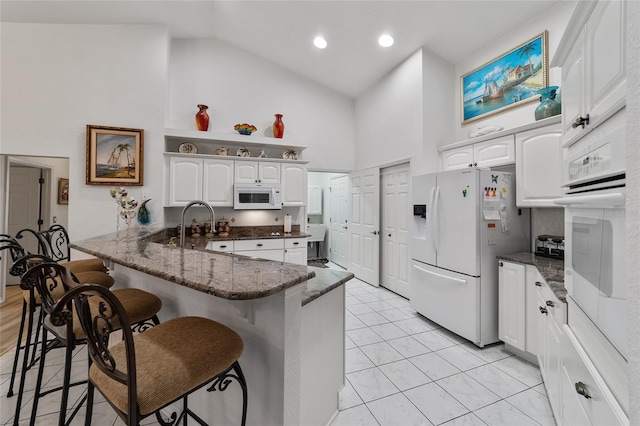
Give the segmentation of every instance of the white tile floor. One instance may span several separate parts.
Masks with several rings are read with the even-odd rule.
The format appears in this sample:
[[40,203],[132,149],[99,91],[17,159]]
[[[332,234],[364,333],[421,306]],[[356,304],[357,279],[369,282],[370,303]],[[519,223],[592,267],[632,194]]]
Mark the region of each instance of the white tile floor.
[[[381,287],[377,288],[353,278],[347,283],[346,300],[346,382],[340,397],[340,411],[332,423],[333,426],[378,425],[382,426],[437,425],[555,425],[539,369],[535,366],[504,351],[501,343],[481,349],[421,316],[412,308],[407,300]],[[330,263],[329,267],[340,268]]]
[[[406,299],[382,288],[376,288],[355,279],[347,282],[346,311],[346,384],[340,396],[340,411],[331,425],[401,426],[418,425],[555,425],[538,368],[502,350],[502,345],[494,345],[480,349],[417,314]],[[13,424],[16,397],[6,398],[13,355],[11,351],[0,358],[0,425]],[[36,426],[57,425],[60,394],[54,393],[40,400]],[[124,424],[97,392],[92,425],[99,426]],[[55,350],[48,355],[44,381],[45,387],[60,383],[63,365],[63,350]],[[27,374],[26,390],[19,425],[27,425],[31,409],[35,376],[34,369]],[[86,350],[81,346],[74,355],[73,376],[79,379],[86,371]],[[85,386],[72,387],[70,399],[74,406],[83,394]],[[74,419],[73,425],[84,425],[84,407]],[[154,417],[143,420],[143,425],[157,424]],[[329,267],[340,268],[330,263]]]

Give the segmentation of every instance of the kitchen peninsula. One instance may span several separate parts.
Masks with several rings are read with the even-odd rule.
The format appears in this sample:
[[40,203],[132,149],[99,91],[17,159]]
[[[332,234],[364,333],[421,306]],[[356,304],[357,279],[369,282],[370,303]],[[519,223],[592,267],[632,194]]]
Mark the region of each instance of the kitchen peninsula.
[[[118,287],[133,287],[152,292],[162,299],[163,306],[159,316],[161,321],[180,316],[202,316],[221,322],[236,331],[244,340],[244,351],[240,360],[248,385],[248,425],[304,425],[327,424],[338,409],[338,393],[344,382],[344,283],[353,277],[351,273],[253,258],[205,250],[201,248],[184,249],[161,242],[157,236],[165,231],[158,228],[140,232],[132,230],[95,237],[74,243],[71,248],[102,258],[109,267]],[[241,413],[241,391],[235,382],[224,392],[207,392],[204,388],[190,396],[190,407],[208,423],[239,424]]]

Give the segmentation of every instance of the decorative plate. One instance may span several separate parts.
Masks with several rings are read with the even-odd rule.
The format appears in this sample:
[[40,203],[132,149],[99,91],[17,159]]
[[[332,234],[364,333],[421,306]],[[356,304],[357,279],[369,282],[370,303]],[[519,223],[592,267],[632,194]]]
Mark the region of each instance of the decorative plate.
[[250,151],[246,147],[242,147],[238,149],[236,155],[239,157],[249,157],[250,155]]
[[178,152],[180,153],[195,154],[199,151],[198,150],[196,145],[190,142],[185,142],[179,145]]
[[295,150],[291,149],[290,149],[283,151],[283,159],[296,160],[298,159],[298,155]]

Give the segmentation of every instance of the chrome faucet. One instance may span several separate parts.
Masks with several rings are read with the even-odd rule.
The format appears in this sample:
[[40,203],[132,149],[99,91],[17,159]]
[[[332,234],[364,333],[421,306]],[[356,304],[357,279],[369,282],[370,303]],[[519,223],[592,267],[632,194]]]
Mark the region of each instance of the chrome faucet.
[[191,206],[199,204],[208,208],[210,212],[211,218],[211,223],[213,228],[215,225],[215,214],[213,209],[210,205],[203,201],[196,200],[187,204],[182,210],[180,226],[181,226],[180,239],[180,247],[184,249],[186,229],[185,228],[185,213]]

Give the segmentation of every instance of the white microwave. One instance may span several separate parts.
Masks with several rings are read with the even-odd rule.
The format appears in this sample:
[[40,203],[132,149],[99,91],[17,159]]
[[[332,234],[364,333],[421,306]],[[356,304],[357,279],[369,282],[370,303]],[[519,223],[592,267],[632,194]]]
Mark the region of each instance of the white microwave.
[[278,210],[282,208],[281,197],[281,187],[279,183],[235,183],[234,188],[234,210],[264,210],[262,209]]

